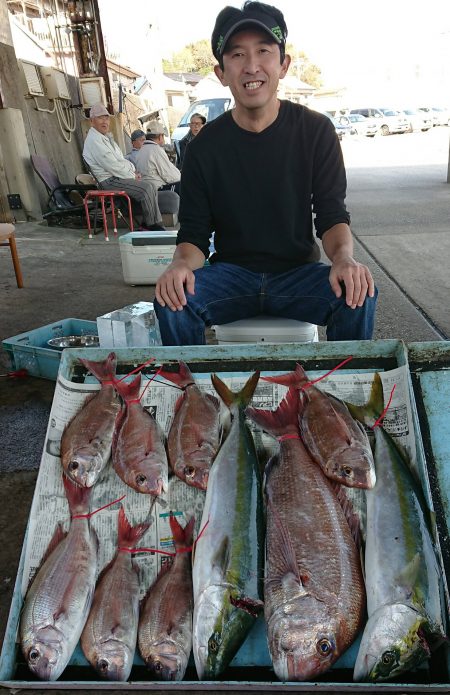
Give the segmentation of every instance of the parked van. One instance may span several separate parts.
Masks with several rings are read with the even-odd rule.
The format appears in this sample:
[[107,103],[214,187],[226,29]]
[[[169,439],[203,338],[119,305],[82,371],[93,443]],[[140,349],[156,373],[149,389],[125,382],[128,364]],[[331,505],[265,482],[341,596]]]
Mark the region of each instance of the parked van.
[[234,101],[232,97],[224,97],[220,98],[215,98],[200,100],[193,103],[182,117],[178,125],[172,133],[172,140],[174,144],[183,138],[188,133],[190,118],[194,113],[198,113],[206,118],[206,122],[210,122],[234,106]]
[[350,114],[358,113],[365,117],[377,119],[379,126],[379,130],[383,136],[395,133],[405,133],[409,128],[409,124],[405,116],[393,109],[383,108],[359,108],[350,110]]

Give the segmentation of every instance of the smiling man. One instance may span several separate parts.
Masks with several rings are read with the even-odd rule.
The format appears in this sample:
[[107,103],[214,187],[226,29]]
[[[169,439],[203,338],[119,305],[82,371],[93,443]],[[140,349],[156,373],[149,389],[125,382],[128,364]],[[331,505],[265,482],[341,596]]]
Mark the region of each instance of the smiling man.
[[[326,326],[328,340],[370,339],[372,335],[377,292],[369,269],[354,259],[350,217],[345,205],[346,176],[340,144],[330,119],[301,105],[277,99],[277,88],[289,69],[290,58],[285,52],[287,29],[283,15],[277,8],[258,2],[246,2],[241,9],[227,6],[218,15],[211,39],[213,53],[218,62],[214,70],[222,84],[229,87],[235,100],[234,108],[204,126],[187,148],[181,179],[180,229],[173,260],[156,284],[156,307],[163,343],[167,345],[201,344],[205,342],[205,327],[263,314],[295,319]],[[313,234],[313,213],[315,232],[331,265],[320,262],[320,251]],[[212,231],[216,250],[205,267]]]

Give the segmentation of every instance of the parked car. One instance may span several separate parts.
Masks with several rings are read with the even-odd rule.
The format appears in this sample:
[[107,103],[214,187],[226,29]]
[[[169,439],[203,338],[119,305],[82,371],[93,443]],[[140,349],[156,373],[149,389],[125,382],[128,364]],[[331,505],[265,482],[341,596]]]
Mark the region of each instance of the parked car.
[[379,124],[373,119],[362,115],[358,113],[350,113],[348,117],[351,123],[356,134],[369,137],[374,137],[379,129]]
[[181,140],[188,133],[190,118],[194,113],[198,113],[206,118],[207,122],[211,121],[233,107],[235,101],[230,97],[223,97],[219,98],[206,99],[193,102],[183,116],[172,134],[172,142]]
[[333,115],[332,113],[325,111],[324,114],[331,120],[335,127],[336,133],[340,141],[345,136],[353,133],[353,128],[347,116],[343,116],[339,114]]
[[389,108],[382,108],[381,106],[380,110],[388,122],[389,132],[402,133],[408,131],[409,127],[408,121],[405,115],[400,111],[395,109]]
[[436,114],[432,111],[431,107],[419,107],[418,110],[423,113],[427,115],[432,121],[432,125],[435,126],[437,125],[437,118]]
[[354,133],[353,125],[352,124],[347,116],[339,115],[335,116],[331,118],[335,126],[336,132],[340,141],[345,136],[350,135]]
[[371,108],[364,108],[352,109],[349,113],[358,113],[367,118],[374,118],[380,124],[379,129],[382,135],[387,135],[395,133],[403,133],[407,131],[408,127],[408,123],[405,116],[401,116],[395,109]]
[[450,111],[447,109],[439,107],[419,107],[419,111],[426,113],[428,117],[432,119],[433,126],[443,125],[450,126]]
[[433,127],[433,123],[431,118],[428,114],[418,109],[409,108],[402,110],[408,121],[409,125],[408,132],[419,131],[427,131]]
[[432,112],[434,121],[434,125],[450,126],[450,111],[447,109],[439,107],[431,107]]

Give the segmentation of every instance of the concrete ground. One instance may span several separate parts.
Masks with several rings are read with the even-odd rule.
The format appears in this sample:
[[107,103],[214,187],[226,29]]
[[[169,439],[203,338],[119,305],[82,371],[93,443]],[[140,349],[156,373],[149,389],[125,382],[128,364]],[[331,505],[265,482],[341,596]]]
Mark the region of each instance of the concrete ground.
[[[355,236],[355,256],[370,267],[380,292],[378,311],[374,338],[399,338],[409,342],[448,339],[450,335],[450,315],[448,311],[450,242],[449,225],[450,185],[446,183],[449,129],[437,128],[430,132],[371,139],[353,138],[342,143],[349,179],[348,206],[352,214],[352,226]],[[97,316],[140,300],[152,301],[154,286],[131,287],[124,283],[118,241],[106,243],[100,235],[89,241],[85,230],[61,228],[25,223],[17,226],[18,248],[26,287],[17,290],[8,250],[0,251],[1,340],[58,320],[71,317],[95,320]],[[0,466],[0,526],[1,542],[0,579],[0,633],[3,637],[27,520],[54,390],[54,382],[35,378],[15,380],[0,376],[0,444],[3,454]],[[0,373],[5,374],[9,367],[7,355],[0,350]]]

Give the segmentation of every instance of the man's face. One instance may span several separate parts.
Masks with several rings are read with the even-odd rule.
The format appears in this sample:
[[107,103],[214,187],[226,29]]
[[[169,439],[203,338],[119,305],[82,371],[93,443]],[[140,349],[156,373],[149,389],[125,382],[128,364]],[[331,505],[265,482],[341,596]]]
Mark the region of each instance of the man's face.
[[271,40],[266,32],[252,29],[238,32],[231,37],[227,43],[225,52],[223,56],[223,71],[219,66],[215,66],[215,73],[223,85],[229,87],[234,97],[237,106],[250,110],[263,109],[275,99],[279,80],[285,76],[290,63],[290,58],[287,54],[284,61],[280,64],[280,52],[279,45]]
[[145,135],[139,137],[133,141],[133,148],[138,150],[142,148],[143,144],[144,143],[146,139]]
[[109,131],[110,117],[107,115],[104,115],[96,117],[90,119],[92,126],[100,133],[105,135]]
[[203,121],[199,118],[194,116],[190,121],[189,128],[190,126],[190,131],[193,136],[196,136],[203,126]]

